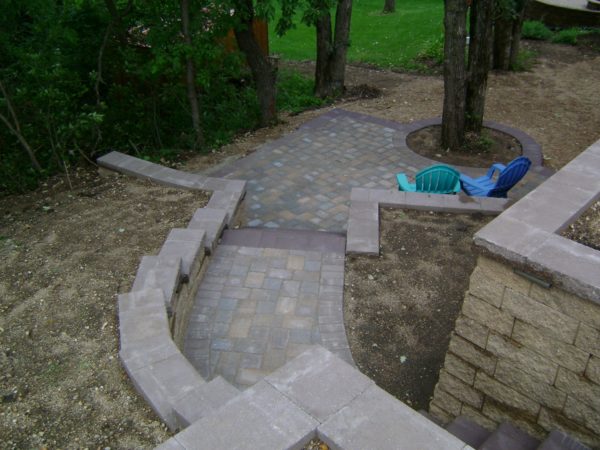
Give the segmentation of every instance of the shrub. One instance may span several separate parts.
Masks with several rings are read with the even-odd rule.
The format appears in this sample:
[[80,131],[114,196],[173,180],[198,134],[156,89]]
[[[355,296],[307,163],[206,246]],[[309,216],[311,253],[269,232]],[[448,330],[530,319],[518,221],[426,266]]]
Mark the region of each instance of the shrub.
[[576,45],[578,37],[587,33],[586,31],[580,28],[571,28],[567,29],[561,30],[554,34],[551,40],[554,43],[558,43],[572,45]]
[[277,100],[278,108],[283,111],[288,111],[292,113],[298,113],[307,109],[322,106],[326,101],[314,96],[313,92],[314,88],[314,81],[311,79],[302,75],[296,71],[284,69],[280,71],[278,79],[278,89]]
[[525,21],[523,25],[522,33],[522,37],[527,39],[538,40],[548,40],[552,38],[553,34],[551,30],[543,23],[539,21]]

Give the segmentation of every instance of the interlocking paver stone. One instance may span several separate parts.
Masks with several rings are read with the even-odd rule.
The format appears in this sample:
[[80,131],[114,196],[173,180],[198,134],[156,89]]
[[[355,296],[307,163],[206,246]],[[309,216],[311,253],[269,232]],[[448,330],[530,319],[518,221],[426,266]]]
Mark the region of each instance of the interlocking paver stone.
[[[315,230],[344,231],[348,225],[348,210],[351,187],[382,189],[396,188],[395,173],[402,171],[413,177],[417,171],[437,162],[416,154],[406,146],[406,135],[416,127],[425,126],[424,120],[417,124],[383,123],[380,119],[337,109],[308,122],[297,130],[276,141],[265,144],[251,155],[214,171],[215,175],[248,180],[247,189],[247,224],[252,227],[285,228]],[[549,174],[538,165],[509,193],[512,198],[519,198],[541,183]],[[473,176],[483,175],[484,169],[460,167],[461,171]],[[530,137],[518,135],[524,145],[529,145]],[[427,122],[437,123],[435,119]],[[364,202],[370,199],[360,198]]]
[[[239,241],[235,230],[230,230],[226,243],[217,247],[207,269],[207,275],[201,283],[190,320],[183,352],[207,379],[220,375],[235,386],[242,389],[249,387],[314,344],[321,344],[336,352],[348,350],[344,328],[331,328],[331,323],[342,324],[342,292],[344,257],[344,246],[339,244],[340,236],[332,234],[321,234],[318,239],[308,239],[305,232],[274,231],[261,235],[255,246],[267,239],[281,247],[287,245],[292,248],[263,248],[226,244]],[[239,273],[246,274],[240,287],[233,287],[228,284]],[[324,252],[314,249],[334,248],[340,253]],[[348,351],[344,356],[348,362],[354,363]],[[220,273],[213,268],[227,268],[228,272]],[[305,251],[296,248],[301,240]],[[248,236],[244,230],[239,230],[240,236]],[[263,267],[264,272],[255,271]]]

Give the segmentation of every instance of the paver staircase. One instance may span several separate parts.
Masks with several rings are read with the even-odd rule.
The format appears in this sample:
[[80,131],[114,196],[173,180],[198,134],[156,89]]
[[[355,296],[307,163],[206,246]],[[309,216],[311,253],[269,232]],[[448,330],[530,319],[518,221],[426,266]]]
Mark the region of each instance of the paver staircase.
[[[473,448],[479,450],[590,450],[587,446],[580,443],[568,435],[558,430],[552,431],[542,442],[508,422],[502,422],[495,431],[490,431],[465,416],[459,416],[445,426],[446,430]],[[436,419],[426,413],[422,413],[431,420],[439,424]]]

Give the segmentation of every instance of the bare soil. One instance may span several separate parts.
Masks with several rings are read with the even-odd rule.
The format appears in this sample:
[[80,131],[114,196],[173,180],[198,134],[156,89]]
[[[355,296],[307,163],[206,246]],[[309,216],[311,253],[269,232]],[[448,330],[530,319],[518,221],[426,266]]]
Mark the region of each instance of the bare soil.
[[476,167],[487,167],[497,162],[506,164],[516,157],[522,155],[522,148],[518,140],[507,134],[494,129],[484,128],[481,137],[471,133],[467,133],[465,145],[457,151],[451,151],[442,147],[441,142],[441,125],[426,127],[409,134],[407,138],[407,145],[414,152],[431,159],[448,164],[454,165]]
[[[129,290],[141,255],[157,253],[170,228],[185,225],[195,209],[206,203],[206,195],[157,186],[123,177],[100,178],[92,168],[71,173],[72,190],[66,177],[57,177],[30,194],[0,198],[0,448],[152,448],[170,435],[133,389],[118,361],[118,333],[116,319],[116,293]],[[596,89],[600,73],[600,54],[565,46],[546,44],[525,44],[539,53],[538,63],[531,72],[495,74],[490,79],[486,118],[523,129],[542,144],[547,164],[558,169],[600,137],[600,90]],[[434,363],[416,364],[426,346],[414,336],[423,336],[426,322],[416,322],[414,332],[404,323],[427,311],[411,296],[408,301],[414,311],[413,317],[399,308],[402,302],[393,300],[387,293],[388,303],[371,296],[370,300],[382,314],[364,312],[351,334],[364,333],[364,346],[352,344],[358,360],[375,375],[403,355],[407,358],[400,368],[416,381],[416,388],[395,387],[391,373],[387,371],[388,389],[418,406],[417,398],[425,398],[433,380]],[[352,66],[347,69],[347,85],[356,87],[351,96],[333,106],[402,122],[441,115],[443,87],[442,77],[405,74]],[[315,110],[292,116],[282,115],[282,124],[240,136],[233,143],[214,152],[177,165],[185,170],[202,171],[253,152],[257,146],[279,137],[325,111]],[[434,258],[411,275],[432,294],[430,316],[437,321],[436,287],[430,285],[441,273]],[[367,278],[357,273],[352,289],[363,292],[377,287],[367,276],[384,277],[383,268],[374,264],[363,266]],[[399,346],[388,349],[379,334],[396,329],[405,334]],[[409,239],[414,246],[436,236],[413,234]],[[292,64],[308,74],[315,69],[311,63]],[[451,314],[440,304],[441,321],[447,322]],[[382,320],[389,308],[396,308],[389,324]],[[392,257],[390,247],[384,236],[384,259]],[[397,273],[396,281],[410,285],[406,274]],[[469,270],[460,276],[452,266],[452,278],[467,277]],[[459,223],[444,219],[449,231]],[[389,276],[391,293],[400,293]],[[348,264],[353,267],[360,263],[357,259]],[[361,358],[372,355],[371,362]],[[374,353],[372,343],[380,347]]]
[[449,344],[450,333],[460,310],[470,275],[477,260],[472,248],[472,236],[492,218],[479,215],[461,215],[391,209],[382,211],[380,232],[381,252],[378,258],[363,256],[347,258],[344,313],[347,333],[353,356],[359,368],[385,390],[417,409],[427,409]]
[[580,217],[563,232],[563,236],[596,250],[600,250],[600,200],[590,206]]
[[0,389],[2,405],[0,416],[0,448],[26,448],[107,447],[128,448],[153,446],[165,440],[169,433],[131,386],[118,358],[118,329],[115,293],[129,291],[141,256],[156,253],[171,228],[186,226],[193,211],[207,203],[208,194],[161,187],[147,182],[119,176],[101,177],[95,171],[80,170],[72,176],[73,190],[61,179],[30,194],[3,199],[0,218]]

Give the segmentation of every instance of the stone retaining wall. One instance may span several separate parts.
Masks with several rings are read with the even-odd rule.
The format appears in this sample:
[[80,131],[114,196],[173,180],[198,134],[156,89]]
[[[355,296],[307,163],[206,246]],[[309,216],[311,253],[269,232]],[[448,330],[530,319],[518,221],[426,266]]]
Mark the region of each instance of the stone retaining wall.
[[600,252],[563,238],[557,234],[600,196],[600,140],[546,182],[477,233],[475,240],[481,252],[452,335],[445,361],[430,407],[431,413],[446,421],[465,414],[489,429],[495,428],[501,421],[509,420],[539,438],[554,429],[561,429],[594,448],[600,446]]

